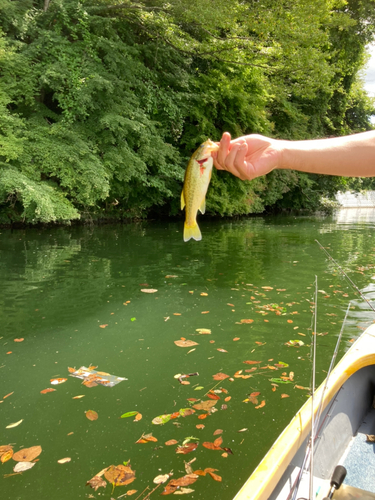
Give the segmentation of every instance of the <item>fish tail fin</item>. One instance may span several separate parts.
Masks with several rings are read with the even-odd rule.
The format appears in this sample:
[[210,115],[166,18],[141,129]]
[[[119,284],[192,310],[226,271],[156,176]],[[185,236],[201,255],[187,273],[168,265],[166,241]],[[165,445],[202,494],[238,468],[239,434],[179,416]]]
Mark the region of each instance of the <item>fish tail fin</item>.
[[189,241],[192,238],[196,240],[196,241],[200,241],[202,238],[201,232],[197,223],[195,221],[195,224],[189,227],[185,221],[184,227],[184,231],[183,238],[185,242]]

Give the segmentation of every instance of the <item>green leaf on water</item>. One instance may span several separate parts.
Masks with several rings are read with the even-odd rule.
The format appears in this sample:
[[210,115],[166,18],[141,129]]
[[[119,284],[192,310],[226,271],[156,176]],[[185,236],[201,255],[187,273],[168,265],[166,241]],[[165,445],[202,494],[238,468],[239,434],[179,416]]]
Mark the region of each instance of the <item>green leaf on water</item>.
[[136,318],[134,317],[132,318],[131,319],[132,322],[136,320]]
[[278,384],[289,384],[293,383],[292,381],[288,380],[284,380],[280,378],[271,378],[270,381]]
[[172,415],[170,414],[165,414],[158,416],[153,419],[152,422],[155,425],[162,425],[166,423],[170,420]]
[[281,361],[278,361],[278,365],[282,365],[284,367],[288,367],[290,366],[286,363]]
[[125,413],[119,418],[125,418],[134,416],[138,414],[138,411],[131,411],[126,413]]
[[198,441],[201,439],[196,437],[190,436],[185,438],[182,444],[183,446],[189,442],[192,441]]
[[201,390],[205,388],[203,386],[199,386],[194,389],[195,390]]

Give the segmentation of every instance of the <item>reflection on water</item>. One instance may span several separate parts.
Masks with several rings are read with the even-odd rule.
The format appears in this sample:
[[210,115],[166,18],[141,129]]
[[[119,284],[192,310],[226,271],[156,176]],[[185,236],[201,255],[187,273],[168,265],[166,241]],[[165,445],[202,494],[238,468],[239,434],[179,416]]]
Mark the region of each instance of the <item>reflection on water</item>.
[[371,208],[343,208],[338,210],[334,213],[333,220],[338,224],[368,224],[375,225],[375,208],[373,207]]
[[[325,377],[349,299],[353,301],[340,350],[341,355],[374,317],[314,241],[318,239],[370,299],[375,298],[373,220],[357,213],[355,220],[339,214],[329,218],[303,217],[260,217],[235,221],[201,220],[202,242],[182,242],[182,223],[165,222],[88,228],[80,227],[17,231],[0,230],[0,302],[2,350],[0,368],[3,396],[13,393],[1,403],[3,428],[1,444],[14,443],[15,449],[39,445],[44,449],[34,469],[5,479],[1,488],[4,498],[35,500],[48,497],[52,483],[54,500],[72,500],[100,494],[85,487],[86,482],[107,465],[120,464],[130,459],[137,478],[129,489],[153,488],[153,477],[173,471],[175,478],[184,475],[184,462],[196,457],[195,468],[215,467],[224,480],[220,483],[201,478],[193,486],[195,499],[231,499],[283,428],[306,399],[306,392],[287,384],[273,392],[270,379],[282,373],[270,369],[281,360],[289,365],[286,371],[294,371],[296,384],[308,388],[311,376],[310,343],[314,280],[318,275],[318,381]],[[153,417],[188,407],[190,398],[206,400],[207,390],[222,387],[229,392],[216,405],[217,411],[200,421],[196,414],[157,426],[151,424]],[[199,445],[196,451],[185,457],[163,443],[173,438],[181,442],[190,435],[202,441],[213,441],[214,430],[223,429],[223,444],[234,452],[226,458]],[[67,367],[90,366],[129,379],[112,388],[82,386],[80,380],[68,377]],[[216,382],[212,376],[220,371],[232,376],[238,371],[249,369],[246,360],[262,361],[251,377]],[[243,401],[252,391],[259,391],[266,405],[259,409]],[[41,394],[55,376],[69,378],[53,392]],[[106,487],[105,498],[118,498],[128,489]],[[198,372],[188,385],[181,385],[174,375]],[[177,347],[174,342],[182,337],[197,342],[193,349]],[[139,411],[143,417],[139,422],[118,417],[129,411]],[[157,443],[135,444],[142,434],[152,432]],[[305,342],[301,348],[288,347],[286,343],[294,338]],[[93,409],[100,417],[91,423],[84,413]],[[12,472],[12,461],[2,466],[3,475]],[[63,466],[56,461],[66,456],[73,460]],[[198,328],[211,329],[211,335],[199,335]],[[11,430],[4,427],[22,419],[22,423]],[[150,294],[140,291],[149,287],[158,291]],[[281,399],[281,392],[290,397]]]

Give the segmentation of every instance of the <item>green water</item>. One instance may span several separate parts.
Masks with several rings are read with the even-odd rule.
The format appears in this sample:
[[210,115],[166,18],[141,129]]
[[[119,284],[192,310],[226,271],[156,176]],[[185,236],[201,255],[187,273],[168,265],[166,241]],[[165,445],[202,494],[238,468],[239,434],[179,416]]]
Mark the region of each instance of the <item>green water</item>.
[[[233,497],[281,431],[304,402],[309,392],[294,386],[309,387],[311,375],[310,350],[311,305],[315,274],[318,278],[318,333],[317,380],[320,384],[328,368],[349,300],[353,301],[340,348],[341,356],[374,317],[315,243],[317,238],[333,255],[370,299],[373,295],[375,244],[373,236],[375,216],[367,214],[364,218],[347,217],[319,218],[256,218],[231,222],[200,219],[203,241],[182,243],[182,223],[147,223],[119,226],[16,230],[0,230],[1,329],[0,380],[0,445],[13,444],[15,450],[40,445],[43,450],[36,465],[30,470],[9,477],[16,462],[11,460],[1,465],[1,498],[16,500],[67,500],[87,498],[117,498],[133,488],[138,492],[131,497],[143,499],[154,486],[153,477],[173,471],[173,479],[185,475],[184,462],[196,458],[192,469],[216,468],[223,482],[217,482],[207,475],[189,487],[196,490],[186,498],[203,499],[213,497],[228,500]],[[203,420],[196,417],[202,410],[159,426],[151,424],[153,417],[191,406],[187,398],[208,399],[205,393],[216,385],[229,391],[219,394],[216,411]],[[85,483],[106,466],[121,464],[129,459],[137,479],[128,486],[93,490]],[[113,387],[84,387],[79,379],[70,377],[67,367],[89,366],[128,379]],[[181,442],[190,435],[200,439],[197,450],[185,455],[176,453],[176,447],[163,444],[171,438]],[[215,441],[214,430],[222,429],[223,447],[230,448],[234,454],[224,458],[221,450],[208,450],[201,443]],[[228,375],[257,366],[250,379],[215,381],[212,376],[220,371]],[[294,384],[279,385],[274,393],[269,379],[294,371]],[[266,401],[261,409],[243,401],[253,391],[260,392],[259,402]],[[173,344],[182,337],[198,343],[193,350]],[[158,442],[135,444],[142,434],[152,432]],[[180,385],[175,374],[200,373],[188,379],[191,385]],[[144,417],[138,422],[120,415],[137,410]],[[99,420],[89,421],[84,414],[88,409],[98,412]],[[49,383],[53,377],[64,377],[69,380],[55,387]],[[274,371],[266,367],[282,361],[290,366]],[[288,347],[285,342],[298,339],[306,343],[301,347]],[[276,303],[282,315],[261,307]],[[211,335],[199,335],[198,328],[211,329]],[[71,462],[60,465],[57,460],[70,456]],[[242,363],[247,360],[262,361],[256,366]],[[157,293],[146,294],[141,289],[156,288]],[[40,394],[47,387],[57,388],[55,392]],[[22,419],[22,423],[12,429],[5,427]],[[160,496],[162,485],[151,497]],[[253,323],[241,323],[241,319],[252,319]]]

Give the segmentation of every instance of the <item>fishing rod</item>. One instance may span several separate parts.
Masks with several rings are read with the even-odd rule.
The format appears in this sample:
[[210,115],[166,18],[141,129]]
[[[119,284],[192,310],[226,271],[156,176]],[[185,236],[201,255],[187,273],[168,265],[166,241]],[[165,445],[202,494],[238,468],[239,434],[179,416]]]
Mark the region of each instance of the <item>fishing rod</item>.
[[338,267],[340,271],[349,282],[355,291],[357,291],[361,297],[369,306],[374,313],[375,309],[370,302],[364,295],[347,274],[344,270],[333,258],[317,239],[315,239],[315,240],[323,251],[324,251],[330,260]]
[[317,317],[317,310],[318,288],[317,276],[315,276],[314,312],[311,322],[312,336],[312,344],[311,342],[312,351],[310,355],[312,358],[312,379],[311,386],[312,384],[311,401],[311,431],[310,438],[307,444],[303,461],[296,479],[289,493],[287,500],[296,500],[300,484],[304,473],[310,470],[309,483],[309,500],[313,500],[313,463],[314,441],[314,395],[315,391],[316,351]]
[[315,428],[314,407],[315,385],[316,363],[316,347],[317,325],[317,309],[318,289],[318,285],[317,276],[315,276],[315,296],[314,319],[314,330],[312,333],[313,337],[312,339],[313,343],[312,354],[313,359],[312,374],[312,382],[311,405],[311,426],[310,449],[310,466],[309,489],[309,499],[313,500],[313,468],[314,450]]

